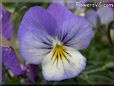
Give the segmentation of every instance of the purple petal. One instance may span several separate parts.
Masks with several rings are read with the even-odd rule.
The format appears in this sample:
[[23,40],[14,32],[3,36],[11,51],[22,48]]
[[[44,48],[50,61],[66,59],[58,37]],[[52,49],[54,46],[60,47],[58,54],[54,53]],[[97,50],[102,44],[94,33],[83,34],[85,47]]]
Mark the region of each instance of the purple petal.
[[93,34],[92,28],[90,23],[84,18],[76,15],[72,13],[67,9],[63,6],[59,4],[55,3],[53,4],[51,4],[48,9],[48,11],[57,21],[58,27],[56,33],[59,39],[60,40],[66,45],[70,46],[79,50],[82,49],[86,48],[90,42],[91,39]]
[[102,7],[98,9],[97,12],[101,20],[101,23],[104,24],[108,24],[112,21],[114,20],[114,10],[112,8],[108,7]]
[[45,58],[47,54],[50,50],[52,42],[52,41],[51,37],[47,34],[47,32],[40,30],[36,28],[33,29],[35,30],[30,30],[24,34],[23,33],[23,38],[21,38],[20,42],[19,40],[20,44],[20,52],[23,58],[27,61],[32,64],[37,64],[41,63],[44,58]]
[[2,61],[3,65],[10,69],[14,75],[19,75],[23,73],[18,61],[18,60],[15,53],[13,49],[9,47],[2,47]]
[[0,6],[1,7],[0,11],[2,12],[2,34],[8,39],[10,39],[12,37],[13,31],[13,25],[11,21],[10,20],[10,13],[7,11],[6,10],[3,6]]
[[94,26],[92,27],[96,27],[97,21],[97,16],[98,18],[97,12],[96,12],[93,10],[88,10],[85,14],[85,18]]
[[10,19],[10,13],[2,6],[1,5],[2,9],[2,13],[3,17],[2,18],[3,20],[1,21],[6,21]]
[[38,74],[38,65],[29,64],[29,70],[30,74],[29,77],[30,81],[35,82],[36,79]]
[[38,6],[33,6],[35,7],[31,7],[24,15],[19,28],[18,35],[19,39],[21,39],[26,32],[33,29],[34,31],[34,29],[38,29],[44,31],[45,31],[51,35],[53,35],[55,33],[56,25],[56,21],[55,20],[45,9]]
[[74,16],[76,15],[73,14],[66,8],[62,5],[57,3],[53,3],[48,7],[47,11],[56,19],[58,25],[62,24],[63,22],[73,17]]
[[83,17],[75,16],[75,17],[64,22],[62,26],[60,28],[62,29],[58,29],[61,31],[58,32],[58,36],[60,39],[61,41],[62,39],[63,44],[67,46],[72,47],[78,50],[83,50],[81,49],[87,48],[92,38],[93,34],[92,27],[90,23],[85,19]]
[[2,22],[2,34],[8,39],[10,39],[12,37],[13,31],[13,25],[11,23],[7,22]]

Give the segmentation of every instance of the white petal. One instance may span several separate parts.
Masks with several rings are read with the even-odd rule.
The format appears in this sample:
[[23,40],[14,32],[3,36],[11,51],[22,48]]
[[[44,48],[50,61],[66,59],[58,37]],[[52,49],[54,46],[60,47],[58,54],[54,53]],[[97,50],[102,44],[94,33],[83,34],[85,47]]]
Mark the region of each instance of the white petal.
[[50,52],[50,54],[48,54],[47,58],[44,59],[42,65],[42,67],[43,75],[46,80],[53,81],[58,81],[66,79],[72,78],[78,75],[85,69],[86,63],[86,58],[81,55],[78,51],[74,49],[69,47],[65,47],[67,53],[70,53],[66,55],[67,59],[62,57],[60,58],[62,59],[54,60],[56,59],[51,59],[53,56],[52,57],[53,53],[54,52]]

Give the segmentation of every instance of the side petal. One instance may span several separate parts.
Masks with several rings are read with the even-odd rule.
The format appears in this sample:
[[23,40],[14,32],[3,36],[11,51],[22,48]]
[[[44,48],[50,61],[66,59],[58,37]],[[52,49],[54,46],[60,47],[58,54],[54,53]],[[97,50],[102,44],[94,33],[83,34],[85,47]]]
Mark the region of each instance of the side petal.
[[46,80],[53,81],[58,81],[71,78],[78,76],[85,68],[86,64],[86,58],[82,56],[79,52],[74,49],[69,47],[65,47],[65,49],[68,54],[65,58],[62,56],[61,55],[60,59],[56,60],[55,59],[51,59],[53,56],[53,52],[52,52],[49,54],[48,54],[47,58],[45,58],[42,64],[42,67],[43,75]]
[[67,20],[64,22],[63,23],[61,26],[60,25],[57,33],[57,37],[58,35],[59,40],[61,40],[63,44],[67,46],[72,47],[78,50],[83,50],[81,49],[87,48],[92,38],[93,34],[92,26],[84,17],[76,16],[74,18]]
[[10,69],[14,75],[19,75],[23,73],[23,71],[20,66],[17,58],[15,53],[12,48],[8,47],[2,47],[2,61],[3,65]]
[[47,32],[48,34],[52,35],[56,32],[54,32],[56,28],[56,22],[54,18],[43,8],[42,8],[39,6],[33,6],[35,7],[31,7],[24,15],[21,22],[20,27],[19,25],[18,36],[18,37],[20,41],[22,37],[23,39],[23,35],[28,31],[34,29],[32,30],[37,29],[42,30]]
[[30,30],[23,35],[23,39],[22,37],[19,46],[20,44],[20,52],[23,58],[27,61],[32,64],[38,64],[42,62],[42,61],[50,51],[51,49],[51,45],[52,43],[51,38],[46,32],[36,29],[38,28],[35,29],[34,27],[34,30]]
[[112,8],[108,7],[102,7],[98,9],[97,12],[101,20],[101,23],[104,24],[108,24],[112,21],[114,20],[114,10]]

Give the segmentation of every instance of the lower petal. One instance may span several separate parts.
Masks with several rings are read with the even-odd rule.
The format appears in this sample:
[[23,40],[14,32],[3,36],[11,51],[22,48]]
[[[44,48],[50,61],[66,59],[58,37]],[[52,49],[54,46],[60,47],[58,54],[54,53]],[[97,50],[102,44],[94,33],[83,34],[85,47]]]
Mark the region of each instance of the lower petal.
[[48,54],[47,58],[45,58],[42,64],[42,67],[43,75],[46,80],[53,81],[58,81],[66,79],[72,78],[78,75],[85,69],[86,63],[86,58],[81,55],[78,51],[74,49],[69,47],[65,47],[66,57],[63,57],[62,54],[58,60],[56,59],[52,59],[53,55],[53,52],[50,52],[50,54]]

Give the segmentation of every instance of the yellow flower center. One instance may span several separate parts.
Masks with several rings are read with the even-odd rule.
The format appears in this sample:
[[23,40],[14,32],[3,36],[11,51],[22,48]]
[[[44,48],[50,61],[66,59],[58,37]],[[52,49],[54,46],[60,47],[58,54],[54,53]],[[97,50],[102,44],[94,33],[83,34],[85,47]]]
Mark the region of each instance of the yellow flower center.
[[55,61],[53,62],[57,61],[58,63],[59,60],[63,60],[64,59],[69,60],[67,59],[67,55],[69,55],[69,54],[66,50],[63,44],[61,43],[59,42],[61,41],[56,40],[54,43],[52,51],[52,56],[51,60]]

